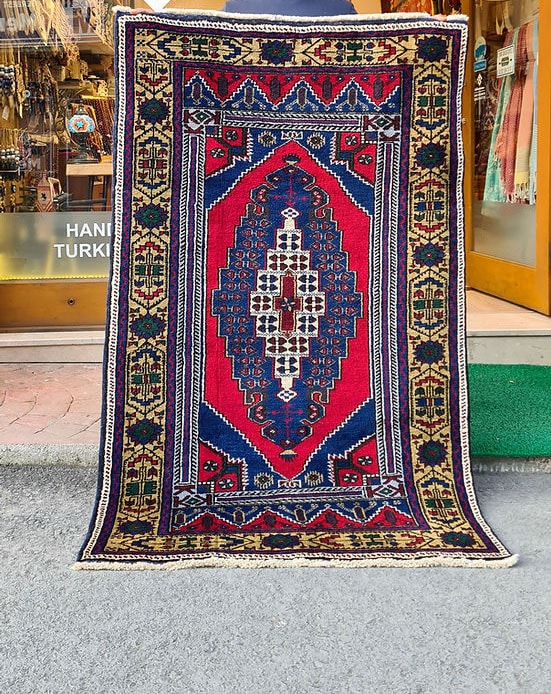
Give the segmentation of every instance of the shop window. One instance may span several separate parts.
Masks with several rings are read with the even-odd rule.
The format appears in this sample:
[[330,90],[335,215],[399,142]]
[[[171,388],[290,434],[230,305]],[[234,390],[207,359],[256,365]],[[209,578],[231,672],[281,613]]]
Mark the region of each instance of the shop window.
[[473,248],[475,252],[533,267],[536,263],[536,209],[538,69],[539,0],[476,0],[474,23],[474,87],[475,133],[473,222]]
[[0,280],[62,279],[106,277],[108,273],[111,224],[112,133],[114,109],[112,3],[98,0],[57,0],[51,3],[33,3],[26,0],[3,0],[0,8]]

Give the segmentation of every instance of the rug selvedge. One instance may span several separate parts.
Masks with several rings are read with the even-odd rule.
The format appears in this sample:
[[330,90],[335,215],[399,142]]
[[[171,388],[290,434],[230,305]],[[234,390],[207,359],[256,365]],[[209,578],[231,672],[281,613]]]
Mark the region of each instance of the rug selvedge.
[[121,162],[115,188],[115,223],[126,232],[115,240],[104,435],[104,484],[98,500],[98,518],[80,560],[163,561],[211,557],[327,559],[433,558],[435,563],[486,559],[491,563],[511,556],[490,532],[477,510],[468,468],[461,275],[461,166],[458,104],[466,42],[465,23],[425,20],[313,27],[281,22],[230,20],[226,16],[190,17],[118,14],[119,104],[117,151]]

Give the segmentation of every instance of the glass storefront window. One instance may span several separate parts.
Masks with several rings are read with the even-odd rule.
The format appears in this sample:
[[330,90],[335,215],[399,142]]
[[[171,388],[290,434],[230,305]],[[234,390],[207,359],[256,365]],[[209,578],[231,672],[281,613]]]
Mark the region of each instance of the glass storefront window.
[[536,160],[538,84],[538,36],[539,0],[475,0],[474,35],[474,80],[475,142],[473,220],[474,251],[490,256],[533,267],[536,262],[536,234],[535,209],[537,194],[536,184],[537,164]]
[[0,5],[0,280],[87,278],[106,277],[108,273],[111,214],[112,136],[114,108],[112,7],[116,3],[99,0],[57,0],[47,3],[24,0],[4,0]]

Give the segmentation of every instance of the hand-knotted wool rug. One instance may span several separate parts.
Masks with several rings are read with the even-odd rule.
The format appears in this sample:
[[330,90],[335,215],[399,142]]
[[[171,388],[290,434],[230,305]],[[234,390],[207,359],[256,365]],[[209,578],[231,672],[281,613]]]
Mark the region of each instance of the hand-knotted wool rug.
[[460,102],[466,44],[466,18],[438,21],[426,15],[366,16],[308,19],[193,12],[157,14],[118,12],[116,19],[117,99],[113,238],[100,485],[95,516],[77,567],[344,565],[511,565],[515,560],[490,532],[477,507],[469,468],[463,300]]

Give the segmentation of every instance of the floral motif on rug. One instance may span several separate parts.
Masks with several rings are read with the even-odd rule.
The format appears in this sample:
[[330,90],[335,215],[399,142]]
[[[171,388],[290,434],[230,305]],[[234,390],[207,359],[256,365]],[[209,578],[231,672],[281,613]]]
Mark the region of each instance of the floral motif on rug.
[[100,486],[94,519],[79,561],[86,566],[252,565],[413,564],[509,565],[514,560],[485,524],[477,507],[468,465],[463,292],[460,101],[466,45],[465,17],[442,22],[426,17],[365,17],[310,21],[197,13],[117,13],[117,99],[113,247],[107,343]]

